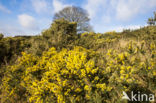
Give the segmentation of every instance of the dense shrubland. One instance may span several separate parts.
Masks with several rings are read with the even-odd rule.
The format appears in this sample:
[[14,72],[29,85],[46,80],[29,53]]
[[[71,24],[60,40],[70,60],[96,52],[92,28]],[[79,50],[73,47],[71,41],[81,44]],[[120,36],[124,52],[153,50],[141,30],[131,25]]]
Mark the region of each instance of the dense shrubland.
[[137,30],[125,30],[120,33],[114,31],[103,33],[105,34],[91,32],[89,33],[76,34],[77,23],[73,22],[69,22],[63,19],[60,19],[53,22],[50,28],[42,32],[41,35],[29,37],[5,37],[0,39],[0,61],[1,59],[0,78],[1,82],[0,87],[0,98],[2,103],[28,103],[26,102],[35,103],[125,103],[129,102],[125,100],[121,100],[123,90],[127,92],[135,91],[134,92],[140,91],[144,93],[149,93],[156,94],[156,26],[149,26],[141,28]]

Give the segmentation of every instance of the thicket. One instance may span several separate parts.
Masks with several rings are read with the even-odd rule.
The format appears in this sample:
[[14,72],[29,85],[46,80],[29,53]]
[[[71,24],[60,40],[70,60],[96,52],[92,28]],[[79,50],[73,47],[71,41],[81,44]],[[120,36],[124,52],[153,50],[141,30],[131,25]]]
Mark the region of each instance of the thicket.
[[149,94],[149,93],[156,94],[156,27],[152,26],[144,27],[137,30],[125,30],[120,33],[114,31],[103,33],[105,34],[90,32],[91,33],[86,32],[81,34],[76,34],[77,23],[73,22],[69,22],[63,19],[59,19],[54,21],[50,27],[50,28],[42,32],[41,35],[29,37],[25,36],[21,37],[8,37],[0,39],[0,61],[1,65],[0,72],[1,79],[0,90],[0,99],[2,103],[28,103],[26,102],[35,103],[128,103],[128,101],[122,99],[122,92],[126,91],[127,93],[132,91],[136,92],[138,91]]

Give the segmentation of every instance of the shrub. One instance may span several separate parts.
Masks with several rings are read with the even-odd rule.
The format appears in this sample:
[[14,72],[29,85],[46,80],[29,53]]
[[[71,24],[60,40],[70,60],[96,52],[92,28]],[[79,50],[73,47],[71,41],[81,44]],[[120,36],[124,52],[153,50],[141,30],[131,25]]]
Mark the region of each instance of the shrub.
[[143,42],[139,45],[132,42],[122,49],[110,49],[104,54],[100,54],[94,51],[90,50],[80,47],[76,47],[72,50],[63,49],[59,52],[56,51],[55,48],[50,48],[49,51],[43,53],[41,57],[36,56],[29,54],[23,53],[23,56],[19,60],[18,64],[12,66],[8,66],[8,68],[3,79],[2,92],[2,102],[20,101],[40,103],[73,103],[77,102],[84,103],[91,103],[89,102],[97,103],[101,103],[108,102],[106,103],[119,102],[128,102],[121,100],[123,90],[124,91],[128,92],[132,91],[136,92],[137,90],[149,93],[156,93],[156,82],[154,78],[156,78],[156,47],[154,43],[152,43],[149,45]]

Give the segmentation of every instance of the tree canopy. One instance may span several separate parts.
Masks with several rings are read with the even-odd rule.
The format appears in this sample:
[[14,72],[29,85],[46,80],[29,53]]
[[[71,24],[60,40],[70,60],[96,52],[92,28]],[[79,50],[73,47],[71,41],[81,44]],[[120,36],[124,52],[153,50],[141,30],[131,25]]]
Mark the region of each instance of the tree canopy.
[[89,19],[87,11],[79,7],[71,6],[67,7],[66,7],[62,10],[56,13],[55,12],[54,19],[54,20],[58,19],[63,18],[68,21],[71,22],[77,22],[77,32],[80,33],[84,32],[88,31],[86,32],[90,31],[88,32],[92,31],[92,28],[90,24],[89,23],[90,19]]

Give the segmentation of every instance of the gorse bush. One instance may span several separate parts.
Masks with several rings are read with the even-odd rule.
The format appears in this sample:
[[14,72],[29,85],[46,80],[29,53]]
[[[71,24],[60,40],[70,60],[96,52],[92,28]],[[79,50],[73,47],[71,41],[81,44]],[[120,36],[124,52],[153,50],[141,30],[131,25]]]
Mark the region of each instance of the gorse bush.
[[93,32],[88,33],[86,32],[81,34],[79,40],[78,38],[77,43],[75,43],[76,45],[81,46],[85,48],[96,50],[102,48],[107,48],[113,44],[116,43],[116,42],[119,37],[117,34],[112,34],[114,35],[110,34],[105,34],[107,35],[98,33],[97,34]]
[[[69,96],[74,97],[71,95],[78,95],[79,92],[83,93],[82,92],[81,88],[85,86],[85,82],[87,83],[86,73],[86,69],[88,74],[90,73],[90,77],[96,73],[98,69],[95,65],[94,61],[95,61],[94,57],[95,53],[90,51],[83,48],[78,47],[71,51],[68,51],[65,49],[58,53],[56,51],[53,47],[47,52],[45,52],[41,58],[35,57],[29,54],[28,54],[23,53],[23,55],[20,59],[19,65],[13,66],[10,67],[10,71],[6,75],[9,75],[13,73],[13,74],[10,79],[6,77],[6,79],[4,76],[4,86],[7,86],[4,89],[7,94],[7,90],[9,89],[13,92],[8,94],[12,97],[14,97],[15,93],[16,95],[21,96],[18,94],[16,94],[22,91],[20,88],[24,88],[27,90],[24,92],[29,92],[30,97],[27,99],[31,102],[32,101],[39,103],[37,102],[51,102],[55,100],[56,103],[56,101],[60,102],[65,101],[64,94],[67,98],[65,99],[69,101],[69,98],[71,98],[67,96]],[[10,80],[16,84],[13,85],[9,85]],[[77,79],[80,81],[75,81]],[[86,81],[81,81],[84,79]],[[18,85],[17,83],[16,81],[18,81]],[[26,95],[25,93],[22,95]],[[81,98],[83,97],[79,97],[79,99]]]
[[[5,37],[1,34],[0,43],[0,102],[3,103],[128,103],[131,101],[123,100],[122,99],[123,90],[130,95],[130,92],[138,93],[139,90],[141,93],[150,94],[156,94],[156,26],[150,26],[138,29],[139,30],[125,30],[122,32],[118,33],[114,31],[103,33],[105,34],[91,32],[87,32],[80,34],[76,34],[77,23],[73,22],[69,22],[63,19],[59,19],[54,21],[51,25],[49,29],[43,31],[41,35],[33,36],[27,36]],[[147,103],[151,101],[143,100]]]
[[73,42],[76,38],[76,33],[77,23],[75,22],[69,22],[63,19],[57,19],[59,20],[55,20],[52,24],[50,28],[42,32],[43,39],[44,37],[51,45],[56,47],[56,48],[60,49],[64,47],[69,47],[67,46],[73,43]]
[[12,66],[8,66],[8,71],[4,75],[2,86],[2,102],[9,103],[15,101],[21,101],[37,103],[99,103],[128,102],[121,100],[123,90],[127,92],[140,90],[141,91],[156,94],[156,80],[153,78],[156,78],[156,47],[154,43],[147,44],[143,41],[140,45],[133,42],[128,43],[126,47],[118,49],[110,49],[104,54],[98,53],[95,51],[90,50],[80,47],[76,47],[71,50],[63,49],[58,53],[55,48],[51,48],[47,51],[43,53],[41,57],[36,56],[30,54],[22,53],[23,56],[19,59],[17,64]]
[[31,43],[27,42],[27,38],[20,37],[10,38],[12,37],[8,37],[0,39],[0,65],[2,64],[6,64],[8,63],[9,65],[9,60],[11,63],[12,59],[15,60],[14,58],[18,55],[25,49],[23,48],[27,48],[31,45],[29,44]]

